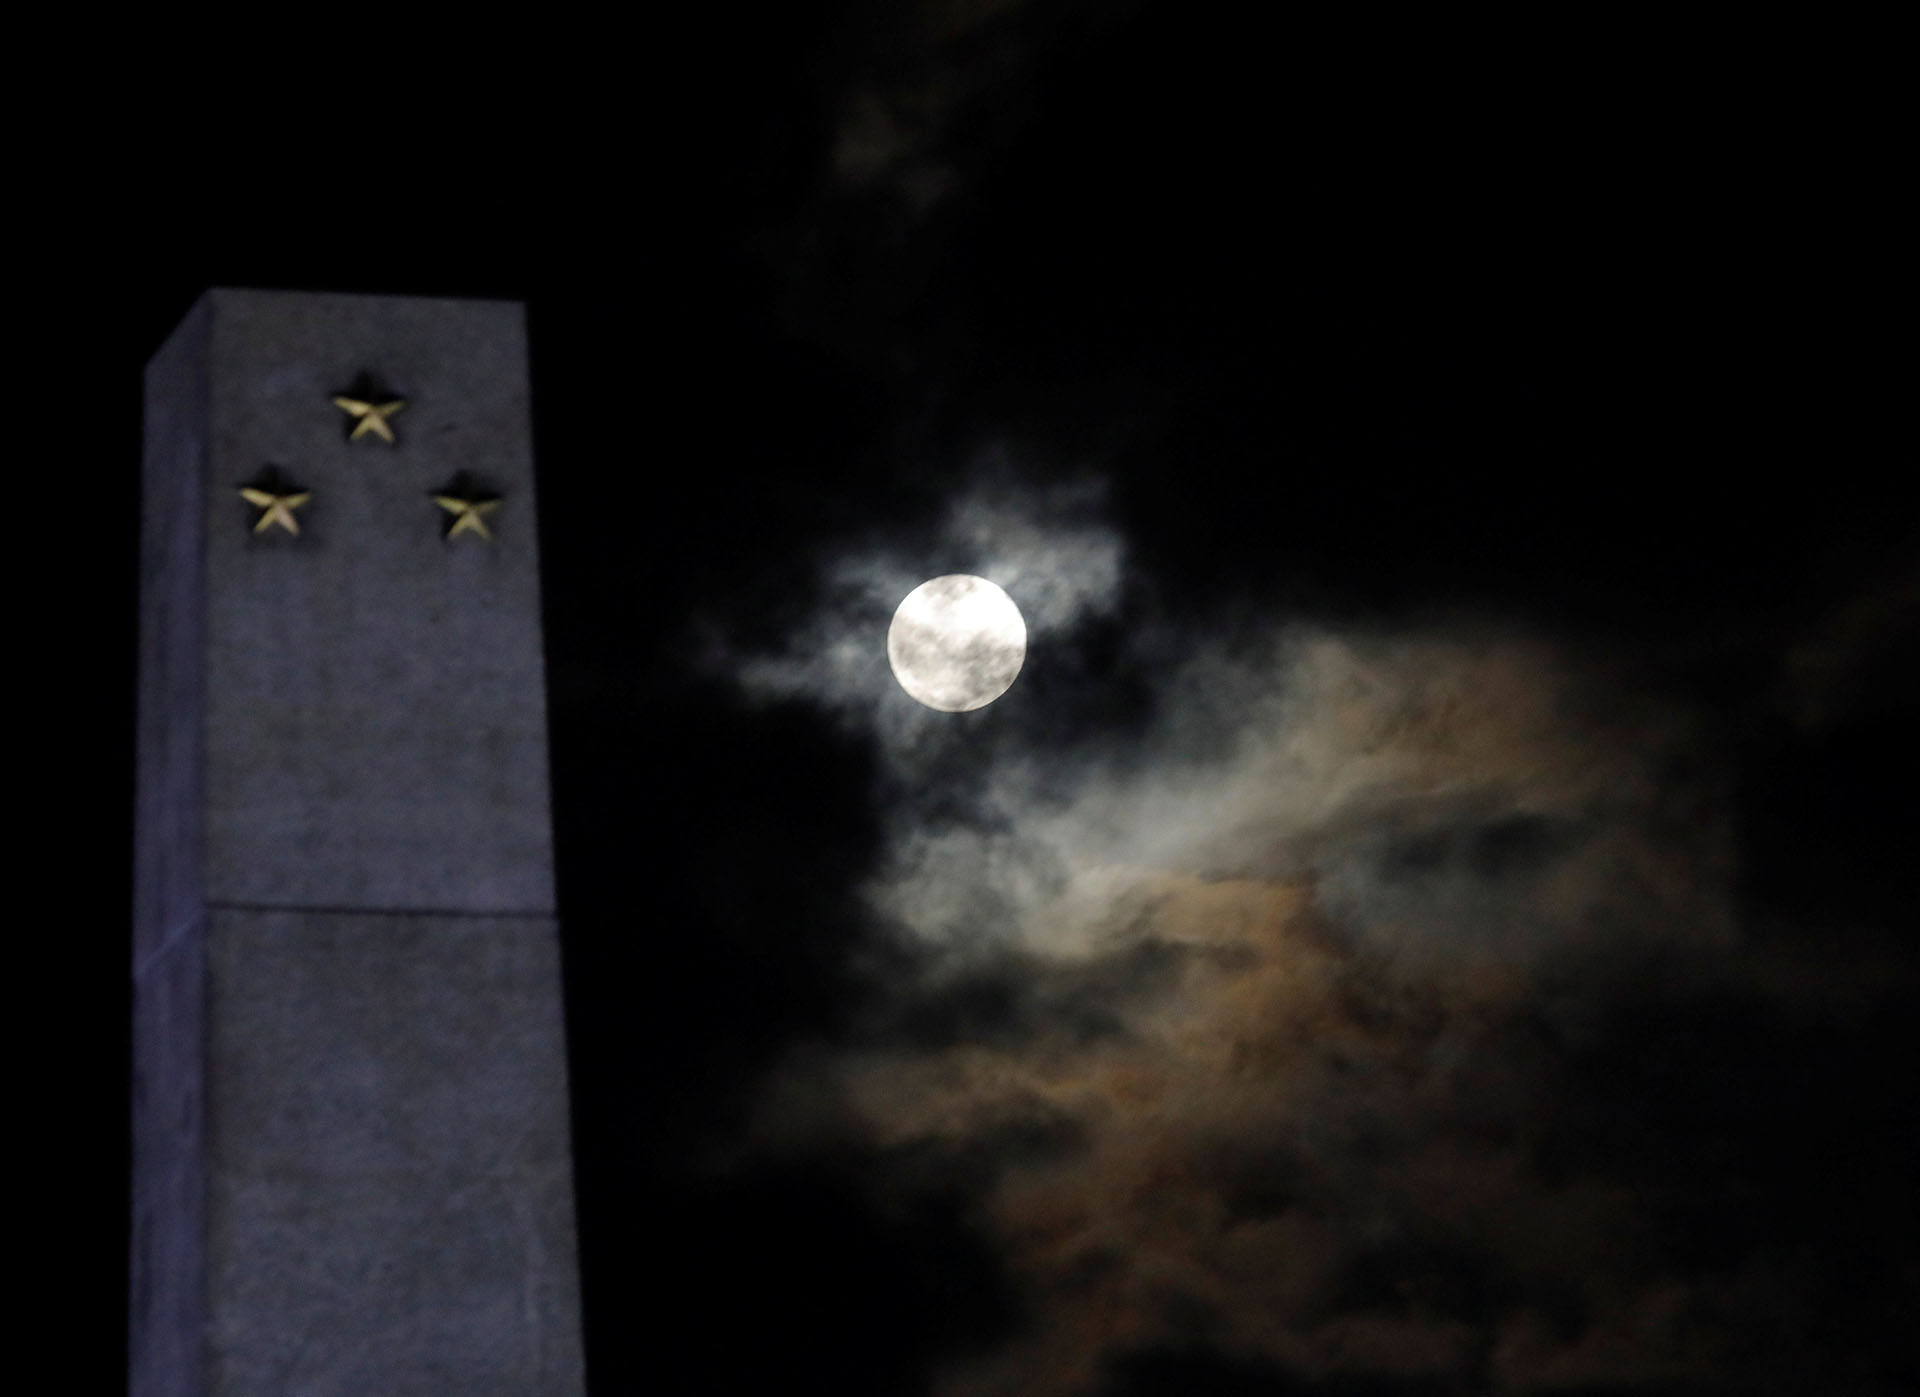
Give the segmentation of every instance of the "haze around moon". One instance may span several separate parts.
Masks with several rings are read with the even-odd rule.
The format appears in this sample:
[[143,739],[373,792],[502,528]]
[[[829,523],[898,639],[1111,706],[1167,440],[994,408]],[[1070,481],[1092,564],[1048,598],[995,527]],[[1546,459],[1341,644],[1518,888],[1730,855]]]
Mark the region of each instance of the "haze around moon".
[[898,605],[889,629],[887,643],[889,664],[902,688],[921,705],[943,712],[963,712],[981,708],[1005,694],[1024,663],[1027,632],[1021,611],[1002,588],[983,577],[950,573],[921,583]]

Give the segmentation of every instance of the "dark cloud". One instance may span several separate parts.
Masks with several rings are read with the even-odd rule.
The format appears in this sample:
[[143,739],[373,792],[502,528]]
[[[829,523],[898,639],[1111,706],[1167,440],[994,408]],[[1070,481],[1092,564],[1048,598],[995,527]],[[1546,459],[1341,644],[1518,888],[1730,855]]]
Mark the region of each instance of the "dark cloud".
[[1920,694],[1920,665],[1913,658],[1920,650],[1920,566],[1908,559],[1901,565],[1869,580],[1868,584],[1835,606],[1785,653],[1779,689],[1784,707],[1805,727],[1818,729],[1862,712],[1886,712],[1904,709]]
[[1172,1397],[1176,1394],[1191,1394],[1195,1397],[1452,1397],[1464,1389],[1447,1379],[1370,1375],[1311,1380],[1271,1363],[1225,1355],[1211,1350],[1164,1347],[1124,1355],[1110,1363],[1097,1397]]
[[[1273,131],[1273,54],[1156,6],[1123,7],[1107,22],[1040,0],[963,12],[910,6],[824,47],[795,185],[756,227],[787,342],[739,359],[779,399],[763,418],[721,423],[716,451],[771,465],[764,491],[739,499],[724,471],[685,487],[700,507],[659,529],[692,532],[658,624],[696,752],[731,747],[732,785],[686,791],[668,835],[636,830],[684,932],[617,969],[656,982],[637,1100],[675,1100],[672,1136],[635,1152],[670,1161],[712,1211],[759,1218],[769,1260],[746,1301],[841,1287],[880,1316],[864,1337],[840,1311],[735,1376],[821,1369],[850,1390],[1083,1397],[1152,1392],[1631,1392],[1898,1391],[1900,1313],[1918,1297],[1898,1165],[1911,1120],[1887,1088],[1912,977],[1900,809],[1897,525],[1841,489],[1784,495],[1728,485],[1737,446],[1701,423],[1754,417],[1727,346],[1760,318],[1696,276],[1647,277],[1647,249],[1599,230],[1606,257],[1562,259],[1542,217],[1461,260],[1441,234],[1342,278],[1262,210],[1312,206],[1301,154],[1345,116]],[[913,585],[950,570],[993,577],[1027,613],[1032,646],[1014,688],[983,711],[934,715],[900,693],[885,665],[886,621]],[[1399,229],[1480,205],[1460,184],[1406,188]],[[673,1225],[675,1271],[712,1240],[705,1213]],[[901,1286],[878,1298],[867,1268],[898,1268]],[[809,1215],[783,1237],[773,1198]]]
[[[876,936],[863,961],[864,1005],[839,1038],[792,1055],[766,1079],[744,1147],[781,1157],[854,1143],[886,1160],[891,1189],[958,1189],[1021,1323],[938,1371],[940,1397],[1169,1391],[1710,1391],[1837,1363],[1867,1392],[1887,1369],[1883,1334],[1915,1280],[1893,1237],[1911,1220],[1894,1167],[1911,1115],[1883,1099],[1880,1077],[1899,1037],[1887,998],[1850,1026],[1783,961],[1747,946],[1735,753],[1705,740],[1698,700],[1579,640],[1464,613],[1401,624],[1293,621],[1170,625],[1146,612],[1110,662],[1152,673],[1138,719],[1059,742],[1017,682],[986,724],[946,730],[896,714],[869,644],[858,684],[820,658],[858,651],[875,618],[825,606],[776,657],[729,656],[740,685],[812,704],[871,743],[883,826],[862,894]],[[1102,539],[1102,599],[1129,595],[1122,539],[1085,510],[1054,534],[1040,496],[1014,496],[996,520],[1029,559]],[[1809,1132],[1849,1142],[1842,1201]],[[1035,643],[1074,648],[1088,618],[1070,608]],[[881,570],[856,544],[828,566],[848,578]],[[1843,1333],[1859,1346],[1851,1367],[1828,1351]]]

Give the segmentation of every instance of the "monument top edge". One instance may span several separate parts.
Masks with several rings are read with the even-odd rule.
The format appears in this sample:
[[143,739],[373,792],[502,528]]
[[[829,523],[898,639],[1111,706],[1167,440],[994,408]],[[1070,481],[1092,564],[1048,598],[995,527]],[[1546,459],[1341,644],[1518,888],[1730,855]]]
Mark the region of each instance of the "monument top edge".
[[287,314],[355,315],[371,312],[378,318],[382,306],[406,314],[443,312],[494,321],[502,317],[514,320],[523,334],[529,307],[523,298],[436,296],[222,285],[207,287],[194,298],[165,340],[148,359],[149,373],[183,338],[189,342],[223,318],[223,312],[276,314],[276,308]]
[[524,298],[500,296],[456,296],[347,291],[324,288],[230,286],[213,286],[204,291],[202,298],[272,298],[372,302],[404,302],[417,304],[492,305],[506,307],[524,307]]

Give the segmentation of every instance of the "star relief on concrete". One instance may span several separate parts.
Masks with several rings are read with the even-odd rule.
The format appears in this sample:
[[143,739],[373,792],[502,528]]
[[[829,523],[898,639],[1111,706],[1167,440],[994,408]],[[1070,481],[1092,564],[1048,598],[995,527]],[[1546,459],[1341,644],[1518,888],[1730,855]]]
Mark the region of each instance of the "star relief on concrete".
[[486,517],[498,509],[501,500],[498,495],[478,490],[466,472],[461,472],[450,484],[440,491],[431,493],[430,497],[435,504],[452,516],[442,537],[450,541],[464,532],[472,532],[484,540],[492,540],[492,535],[486,523]]
[[406,402],[380,387],[370,374],[362,372],[351,385],[332,397],[333,404],[347,414],[349,420],[348,441],[355,441],[366,435],[376,436],[391,445],[397,445],[397,439],[389,419],[406,406]]
[[295,488],[283,480],[277,468],[267,467],[252,484],[240,487],[238,493],[246,502],[263,511],[253,526],[254,534],[266,533],[270,528],[278,527],[293,535],[300,535],[300,527],[292,511],[308,502],[312,492]]

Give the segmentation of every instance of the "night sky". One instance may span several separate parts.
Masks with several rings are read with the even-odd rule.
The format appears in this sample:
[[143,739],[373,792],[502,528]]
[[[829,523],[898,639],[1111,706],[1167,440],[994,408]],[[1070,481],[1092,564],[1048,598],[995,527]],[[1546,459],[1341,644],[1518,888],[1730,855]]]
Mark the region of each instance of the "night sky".
[[[1872,301],[1873,215],[1786,85],[1707,83],[1693,58],[1575,89],[1555,58],[1495,92],[1461,74],[1404,92],[1364,54],[1254,36],[1220,4],[922,0],[678,16],[628,66],[598,56],[556,100],[358,108],[288,98],[279,156],[211,90],[132,126],[99,183],[129,241],[98,279],[87,339],[96,408],[71,429],[113,491],[90,538],[108,578],[91,629],[99,846],[130,851],[140,367],[207,285],[514,297],[530,304],[552,747],[588,1358],[595,1393],[1064,1397],[1907,1392],[1920,1366],[1920,1223],[1914,1204],[1915,774],[1920,528],[1885,480],[1912,467],[1864,425],[1893,364],[1837,321]],[[93,931],[74,952],[89,1028],[67,1126],[96,1202],[72,1246],[70,1305],[99,1318],[73,1391],[123,1380],[130,854],[81,892]],[[1027,664],[1005,697],[971,714],[919,708],[887,673],[886,620],[918,581],[953,571],[999,581],[1027,616]]]

